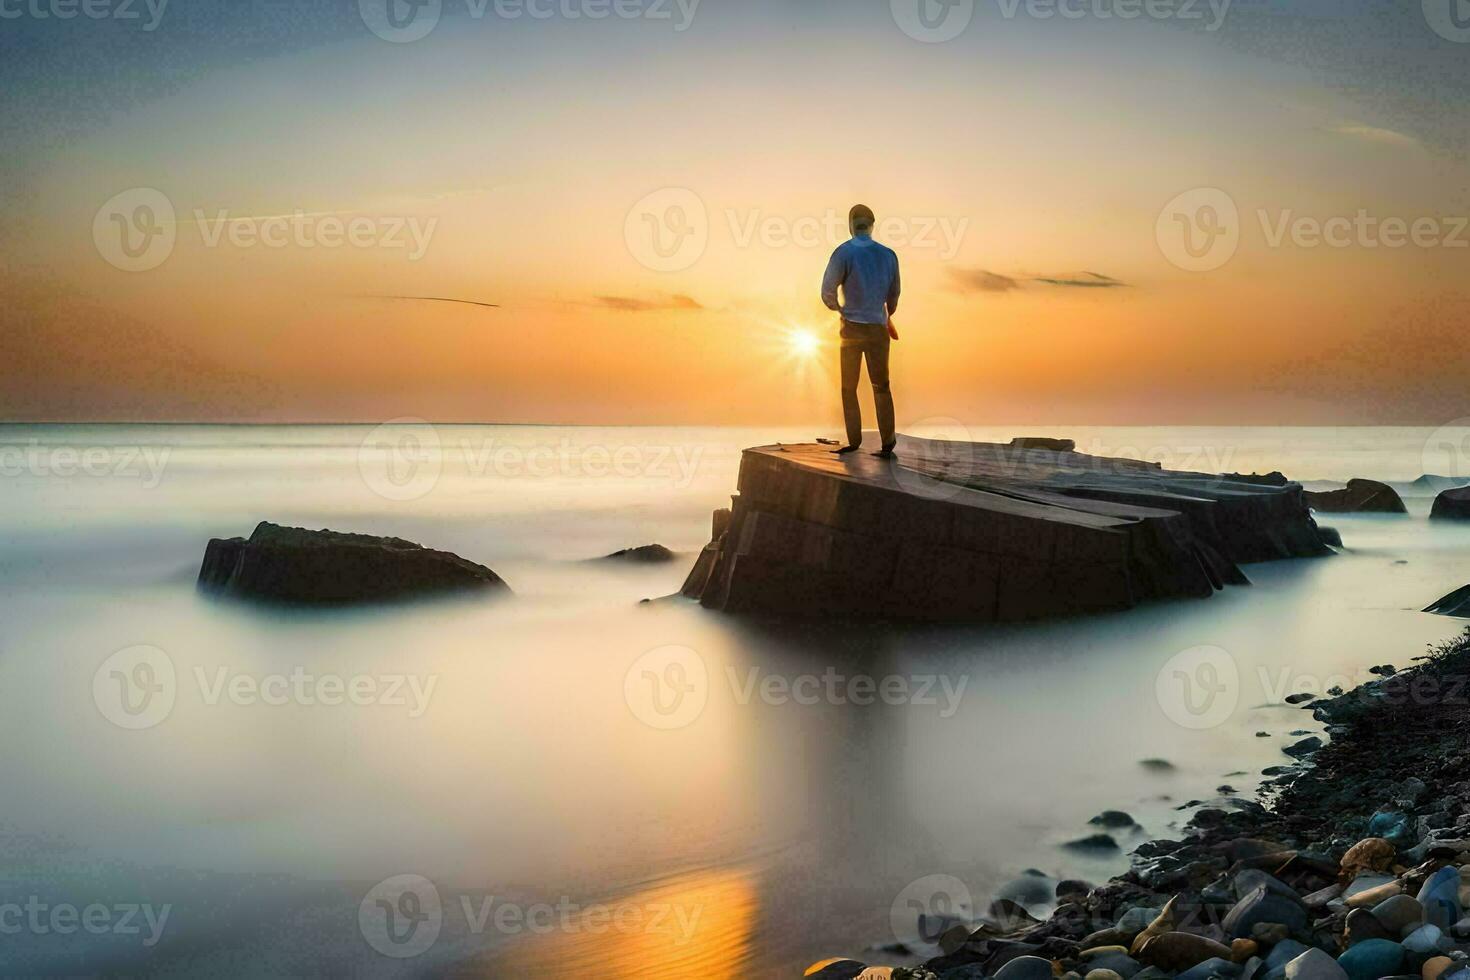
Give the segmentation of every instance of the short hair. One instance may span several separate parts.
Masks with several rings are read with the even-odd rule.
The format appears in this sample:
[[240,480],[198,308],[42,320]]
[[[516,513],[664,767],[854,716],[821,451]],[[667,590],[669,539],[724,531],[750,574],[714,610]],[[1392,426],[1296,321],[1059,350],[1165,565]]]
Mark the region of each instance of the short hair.
[[871,230],[877,222],[874,213],[867,205],[857,204],[852,207],[849,213],[849,225],[852,230],[867,229]]

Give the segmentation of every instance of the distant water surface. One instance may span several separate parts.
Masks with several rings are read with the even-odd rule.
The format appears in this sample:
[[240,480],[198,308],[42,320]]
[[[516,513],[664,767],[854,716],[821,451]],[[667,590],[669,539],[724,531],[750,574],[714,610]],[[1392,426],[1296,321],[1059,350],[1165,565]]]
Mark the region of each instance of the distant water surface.
[[[1309,713],[1273,704],[1283,692],[1361,682],[1369,664],[1404,663],[1460,626],[1415,610],[1469,580],[1470,531],[1426,522],[1429,497],[1410,498],[1411,517],[1328,517],[1349,546],[1338,558],[1247,566],[1255,586],[1110,616],[1024,626],[902,629],[873,626],[782,626],[717,615],[683,602],[638,603],[677,591],[717,507],[729,505],[741,446],[810,439],[814,431],[456,426],[420,427],[38,426],[0,426],[0,768],[6,790],[3,904],[169,911],[156,940],[118,928],[56,930],[45,915],[6,941],[8,971],[70,973],[136,969],[167,975],[772,977],[895,939],[893,913],[937,874],[958,880],[978,908],[1024,868],[1099,880],[1127,862],[1063,849],[1100,809],[1126,809],[1152,834],[1168,834],[1226,783],[1248,795],[1297,730],[1318,730]],[[323,613],[272,612],[200,598],[192,585],[208,537],[245,535],[260,520],[406,537],[490,565],[514,587],[514,597]],[[972,439],[1067,434],[1085,451],[1153,458],[1180,469],[1284,472],[1298,480],[1414,479],[1439,457],[1430,429],[1048,429],[966,429]],[[1231,708],[1211,727],[1187,727],[1159,695],[1159,675],[1182,650],[1223,650],[1236,672]],[[585,560],[655,540],[681,553],[673,565],[625,566]],[[650,699],[659,680],[689,683],[688,664],[702,667],[701,710]],[[130,683],[167,685],[170,705],[121,701]],[[906,697],[863,696],[854,678],[903,685]]]

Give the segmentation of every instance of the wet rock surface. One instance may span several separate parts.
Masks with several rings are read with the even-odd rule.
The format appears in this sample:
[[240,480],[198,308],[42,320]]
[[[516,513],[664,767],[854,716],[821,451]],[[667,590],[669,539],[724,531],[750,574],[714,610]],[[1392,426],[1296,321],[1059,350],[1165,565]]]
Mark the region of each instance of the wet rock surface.
[[1459,488],[1441,491],[1435,499],[1430,515],[1431,519],[1462,520],[1470,520],[1470,488]]
[[508,585],[490,569],[453,554],[428,548],[399,538],[287,527],[261,522],[249,538],[213,539],[208,543],[197,582],[199,589],[210,594],[287,604],[326,605],[375,602],[454,593],[510,592]]
[[1300,484],[1235,480],[1228,476],[1163,470],[1157,463],[1094,456],[1065,449],[1065,441],[1018,440],[1010,445],[904,438],[893,461],[858,453],[838,457],[822,444],[771,445],[744,451],[733,508],[717,513],[712,539],[697,560],[681,591],[713,609],[794,617],[882,618],[919,621],[1014,621],[1124,609],[1154,598],[1207,597],[1227,585],[1248,583],[1240,563],[1334,554],[1320,535]]
[[1073,894],[1044,922],[1004,925],[985,918],[953,936],[940,956],[882,973],[902,980],[1004,978],[1008,980],[1113,980],[1380,980],[1391,977],[1470,980],[1470,801],[1470,634],[1469,630],[1416,665],[1375,679],[1354,690],[1303,707],[1332,730],[1332,739],[1311,754],[1311,762],[1266,785],[1262,802],[1234,800],[1231,809],[1208,807],[1195,812],[1179,840],[1149,840],[1133,850],[1130,870],[1082,894]]
[[1404,514],[1408,511],[1398,493],[1388,484],[1366,479],[1351,479],[1343,489],[1319,492],[1306,491],[1305,496],[1313,510],[1323,513],[1381,513]]

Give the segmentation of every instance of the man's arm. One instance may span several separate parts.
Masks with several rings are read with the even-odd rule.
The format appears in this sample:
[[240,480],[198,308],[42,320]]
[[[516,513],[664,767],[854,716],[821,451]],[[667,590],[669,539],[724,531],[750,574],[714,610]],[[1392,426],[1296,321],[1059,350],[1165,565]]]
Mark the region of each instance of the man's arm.
[[845,281],[846,265],[840,249],[832,254],[823,279],[821,293],[821,297],[824,304],[829,309],[840,312],[840,305],[838,295],[838,287]]
[[895,253],[893,274],[886,302],[889,315],[896,313],[898,306],[901,289],[898,258]]

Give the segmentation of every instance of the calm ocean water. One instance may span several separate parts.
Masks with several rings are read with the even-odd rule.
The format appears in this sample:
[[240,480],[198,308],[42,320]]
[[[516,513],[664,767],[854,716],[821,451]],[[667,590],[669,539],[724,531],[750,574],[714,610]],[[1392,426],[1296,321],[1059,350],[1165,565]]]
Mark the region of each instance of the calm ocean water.
[[[1404,663],[1460,626],[1415,610],[1470,579],[1470,531],[1427,523],[1428,497],[1410,498],[1410,518],[1330,517],[1349,547],[1337,558],[1248,566],[1255,586],[1105,617],[1004,628],[779,627],[724,617],[681,602],[638,604],[677,590],[718,506],[728,503],[742,446],[809,439],[814,431],[453,426],[407,427],[0,426],[0,765],[6,796],[1,914],[7,972],[145,971],[161,975],[752,977],[797,975],[811,961],[895,940],[913,899],[943,875],[976,907],[1026,868],[1097,879],[1124,867],[1123,856],[1091,858],[1062,849],[1100,809],[1126,809],[1152,834],[1165,834],[1225,783],[1248,794],[1296,729],[1316,729],[1308,714],[1274,704],[1282,693],[1361,681],[1369,664]],[[515,597],[312,614],[268,612],[201,599],[192,585],[208,537],[246,534],[260,520],[407,537],[488,564],[512,585]],[[1299,480],[1409,479],[1458,464],[1429,429],[938,429],[918,433],[1004,440],[1019,434],[1071,435],[1084,451],[1153,458],[1180,469],[1282,471]],[[1233,671],[1227,705],[1203,725],[1160,693],[1172,657],[1199,647],[1223,651]],[[655,540],[682,553],[672,566],[618,567],[583,560]],[[686,685],[694,700],[659,700],[659,679]],[[1172,771],[1139,766],[1151,756],[1171,761]]]

